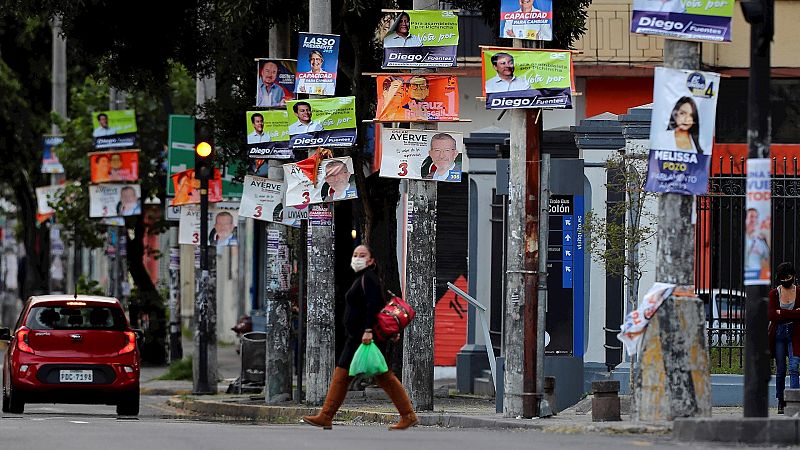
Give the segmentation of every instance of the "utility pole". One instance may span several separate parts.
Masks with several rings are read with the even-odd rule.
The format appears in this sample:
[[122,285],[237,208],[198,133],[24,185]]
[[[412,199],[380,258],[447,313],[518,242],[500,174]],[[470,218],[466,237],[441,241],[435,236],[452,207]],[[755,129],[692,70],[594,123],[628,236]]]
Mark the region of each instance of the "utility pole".
[[169,306],[170,321],[169,324],[169,336],[170,362],[178,361],[182,359],[183,355],[181,333],[181,308],[180,275],[180,247],[178,241],[178,227],[170,227],[169,232]]
[[[123,236],[126,234],[124,226],[115,226],[116,239],[115,244],[115,251],[112,270],[114,274],[113,283],[111,289],[115,298],[122,299],[123,294],[122,283],[123,278],[127,272],[124,263],[125,258],[121,257]],[[109,89],[109,110],[124,110],[127,106],[125,92],[113,87]],[[138,326],[138,305],[131,304],[129,307],[129,317],[133,327]]]
[[[321,405],[325,399],[335,365],[335,274],[333,269],[335,264],[333,216],[333,205],[329,203],[313,204],[309,209],[309,217],[307,229],[307,326],[305,374],[307,382],[306,402],[311,405]],[[309,2],[309,32],[330,34],[332,30],[331,13],[331,0],[315,0]],[[311,219],[312,215],[331,219],[315,222]]]
[[[414,406],[416,411],[433,411],[434,361],[433,344],[434,326],[436,267],[436,255],[437,181],[406,180],[407,194],[407,213],[408,233],[406,253],[405,298],[416,311],[415,320],[411,322],[403,334],[403,367],[402,380]],[[439,10],[439,0],[413,0],[413,10]],[[438,128],[437,123],[411,123],[411,129],[434,130]],[[412,72],[422,74],[435,72],[429,69],[419,69]]]
[[[711,416],[711,393],[703,302],[694,294],[694,267],[695,229],[691,221],[694,196],[663,192],[659,198],[656,264],[656,281],[677,285],[672,295],[666,299],[651,320],[643,336],[641,364],[635,395],[636,401],[636,418],[641,421],[672,420],[677,417]],[[700,70],[700,43],[665,38],[664,49],[664,66],[677,69]]]
[[[288,236],[289,230],[286,225],[269,222],[257,228],[264,231],[261,252],[264,263],[263,278],[264,300],[263,307],[266,318],[265,387],[264,391],[266,404],[274,404],[291,398],[293,368],[290,344],[291,325],[290,298],[289,286],[281,286],[280,280],[285,277],[285,269],[288,255],[281,250],[288,248]],[[285,58],[289,56],[291,27],[288,22],[273,24],[269,31],[269,58]],[[283,171],[281,166],[276,160],[269,160],[269,178],[276,180],[284,180]]]
[[[52,111],[56,113],[63,118],[67,117],[66,56],[66,41],[61,34],[61,18],[57,16],[51,21],[52,37]],[[75,276],[78,266],[72,263],[79,258],[79,248],[76,243],[71,246],[76,255],[74,260],[68,258],[69,250],[61,237],[62,226],[53,222],[52,226],[63,244],[57,247],[64,249],[60,255],[54,254],[55,244],[51,239],[51,258],[61,258],[61,267],[65,269],[62,290],[66,292],[74,292],[77,277]],[[65,178],[65,174],[54,174],[50,175],[50,186],[62,183]],[[51,131],[53,135],[60,134],[60,130],[56,124],[52,124]],[[54,293],[52,276],[50,282],[50,292]]]
[[[195,128],[195,177],[200,180],[200,264],[195,273],[195,308],[194,315],[196,327],[193,341],[195,358],[193,362],[193,394],[216,394],[217,358],[216,308],[216,247],[208,247],[208,193],[209,179],[214,174],[213,160],[214,150],[213,129],[202,123],[203,116],[198,115]],[[215,75],[205,78],[197,78],[197,105],[203,105],[206,101],[215,98],[216,90]]]
[[[745,18],[751,25],[750,55],[751,59],[748,92],[748,121],[747,208],[751,208],[751,168],[759,167],[769,173],[770,163],[771,125],[770,108],[770,87],[771,81],[770,52],[774,29],[774,0],[758,0],[741,2]],[[768,323],[767,315],[770,280],[761,280],[760,284],[746,284],[745,335],[744,412],[744,417],[768,417],[768,385],[770,378],[770,358],[766,331]],[[771,257],[767,256],[766,261],[771,264]],[[769,249],[772,242],[767,242]]]
[[[504,314],[504,343],[503,352],[505,359],[503,411],[506,417],[522,416],[528,418],[538,416],[543,393],[543,368],[537,365],[540,340],[537,336],[545,331],[539,329],[539,316],[538,280],[541,275],[538,268],[539,243],[538,239],[539,193],[542,123],[540,110],[526,109],[514,109],[509,112],[511,116],[510,152],[509,165],[508,228],[506,263],[506,304]],[[519,39],[513,39],[513,48],[533,48],[535,42]],[[538,379],[542,383],[537,386]]]

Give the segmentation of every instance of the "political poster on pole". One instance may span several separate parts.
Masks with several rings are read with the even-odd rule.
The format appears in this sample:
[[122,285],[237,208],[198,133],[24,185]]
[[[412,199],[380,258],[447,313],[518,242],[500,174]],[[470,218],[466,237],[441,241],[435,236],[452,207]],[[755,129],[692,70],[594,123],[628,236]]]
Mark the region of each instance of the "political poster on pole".
[[650,131],[650,146],[647,181],[645,189],[651,192],[668,192],[689,195],[699,195],[707,193],[709,171],[712,151],[719,83],[719,74],[706,72],[658,67],[655,69],[654,86],[654,98]]
[[64,168],[58,158],[56,149],[64,143],[64,137],[60,135],[45,135],[43,138],[43,155],[42,160],[41,173],[64,173]]
[[317,169],[316,177],[314,181],[314,164],[292,163],[283,165],[285,181],[287,185],[285,200],[287,206],[305,205],[354,199],[358,197],[352,160],[349,156],[339,158],[330,158],[322,160]]
[[298,93],[331,96],[335,95],[335,90],[338,66],[338,58],[340,35],[310,33],[300,32],[299,37],[296,84],[293,92]]
[[356,141],[356,133],[355,96],[334,98],[298,100],[287,102],[287,109],[289,113],[289,123],[288,130],[291,148],[318,147],[349,147],[354,145]]
[[406,129],[384,129],[381,134],[381,143],[382,153],[380,173],[381,177],[452,182],[460,182],[462,171],[463,134],[451,132],[412,130]]
[[445,10],[409,10],[396,13],[389,28],[383,38],[384,56],[382,67],[387,68],[424,68],[457,67],[456,56],[459,39],[458,18],[453,11]]
[[418,75],[383,75],[377,77],[377,97],[376,120],[396,122],[413,121],[456,121],[459,117],[459,94],[457,77],[453,76]]
[[731,29],[734,1],[718,0],[634,0],[630,32],[634,33],[663,36],[673,38],[719,42],[731,42]]
[[500,38],[552,41],[553,37],[553,9],[552,0],[501,0],[500,11]]
[[268,110],[264,111],[246,111],[246,120],[248,156],[252,159],[293,159],[293,153],[290,147],[288,127],[288,116],[286,110]]
[[92,115],[94,147],[98,149],[131,148],[136,147],[137,141],[137,127],[135,114],[135,110],[112,110],[96,112]]
[[49,204],[57,201],[64,189],[64,185],[51,185],[49,186],[43,186],[35,188],[37,203],[37,213],[42,216],[54,214],[55,210]]
[[244,188],[239,210],[239,216],[265,221],[274,222],[296,227],[300,226],[300,221],[308,218],[308,211],[306,206],[297,207],[293,206],[284,208],[284,196],[286,185],[283,181],[277,181],[266,178],[247,175],[244,180]]
[[769,158],[754,158],[747,160],[746,191],[745,243],[744,252],[744,285],[770,285],[772,281],[770,266],[771,228],[771,170]]
[[[211,207],[207,216],[209,233],[206,237],[208,245],[220,247],[225,246],[238,246],[238,211],[234,209]],[[200,246],[200,210],[199,206],[192,205],[181,208],[179,223],[179,244],[194,245]]]
[[297,64],[296,60],[280,59],[270,59],[260,58],[255,60],[257,64],[256,101],[255,106],[262,107],[280,107],[285,106],[286,102],[294,98],[295,76]]
[[141,189],[139,184],[100,184],[100,185],[89,185],[90,207],[90,218],[97,218],[114,217],[125,216],[141,215]]
[[484,47],[482,53],[483,92],[486,99],[486,109],[533,108],[572,108],[572,92],[574,86],[572,56],[570,51],[542,50],[524,50],[495,47]]
[[139,166],[138,162],[139,150],[131,150],[129,151],[119,151],[97,152],[89,153],[91,183],[95,184],[100,183],[126,181],[137,181],[139,178]]
[[[199,193],[200,180],[195,177],[194,169],[189,169],[171,176],[175,194],[169,206],[178,206],[190,204],[200,204],[200,191]],[[221,172],[215,168],[213,176],[209,181],[209,185],[208,192],[209,202],[218,202],[222,200],[222,181]]]

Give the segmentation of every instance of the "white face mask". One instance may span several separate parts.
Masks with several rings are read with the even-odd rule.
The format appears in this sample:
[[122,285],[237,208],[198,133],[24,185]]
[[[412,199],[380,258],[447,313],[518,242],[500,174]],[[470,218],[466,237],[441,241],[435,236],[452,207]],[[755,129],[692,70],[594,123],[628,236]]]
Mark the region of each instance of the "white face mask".
[[366,258],[362,257],[352,257],[351,262],[351,267],[355,272],[359,272],[367,267],[367,262]]

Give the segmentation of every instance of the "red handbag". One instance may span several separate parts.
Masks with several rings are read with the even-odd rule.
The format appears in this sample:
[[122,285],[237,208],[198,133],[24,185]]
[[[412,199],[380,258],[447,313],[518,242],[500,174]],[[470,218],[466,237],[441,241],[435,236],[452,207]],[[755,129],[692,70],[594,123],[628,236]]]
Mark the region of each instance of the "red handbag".
[[387,291],[391,297],[384,308],[377,314],[375,324],[373,328],[373,334],[378,341],[384,342],[399,334],[415,317],[415,310],[403,300],[389,291]]

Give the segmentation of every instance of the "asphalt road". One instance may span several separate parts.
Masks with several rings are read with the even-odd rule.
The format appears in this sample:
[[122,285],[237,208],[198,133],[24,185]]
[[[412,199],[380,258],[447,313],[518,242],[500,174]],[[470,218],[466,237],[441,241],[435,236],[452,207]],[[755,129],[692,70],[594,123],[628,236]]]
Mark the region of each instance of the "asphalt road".
[[531,449],[613,449],[648,448],[655,449],[678,448],[732,448],[728,446],[704,446],[674,443],[664,436],[621,436],[542,433],[534,431],[501,431],[420,427],[403,432],[390,432],[383,427],[374,425],[337,425],[331,432],[300,424],[294,425],[274,425],[213,422],[177,418],[164,404],[165,397],[142,396],[142,412],[138,419],[117,419],[112,406],[28,404],[23,415],[3,414],[0,420],[0,450],[51,448],[61,450],[89,450],[115,448],[189,450],[214,449],[338,449],[351,450],[400,449],[404,450]]

